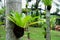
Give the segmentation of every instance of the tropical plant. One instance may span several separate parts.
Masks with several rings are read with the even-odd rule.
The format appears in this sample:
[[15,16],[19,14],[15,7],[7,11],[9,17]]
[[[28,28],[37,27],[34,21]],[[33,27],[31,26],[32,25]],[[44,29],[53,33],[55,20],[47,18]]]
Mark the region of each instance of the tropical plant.
[[43,3],[47,6],[52,4],[52,0],[42,0]]
[[33,22],[32,21],[36,19],[34,18],[38,18],[38,16],[36,17],[31,17],[30,15],[26,15],[25,18],[23,14],[19,14],[18,12],[11,12],[11,15],[7,16],[9,20],[16,24],[17,26],[25,28],[28,26],[26,25],[32,25],[38,23],[39,23],[39,21]]
[[45,5],[46,7],[47,5],[47,10],[49,10],[50,12],[52,1],[53,0],[42,0],[42,1]]
[[19,12],[11,12],[11,14],[12,15],[8,16],[8,19],[20,27],[21,27],[25,28],[31,17],[31,16],[28,15],[28,16],[23,17],[23,15],[18,13]]

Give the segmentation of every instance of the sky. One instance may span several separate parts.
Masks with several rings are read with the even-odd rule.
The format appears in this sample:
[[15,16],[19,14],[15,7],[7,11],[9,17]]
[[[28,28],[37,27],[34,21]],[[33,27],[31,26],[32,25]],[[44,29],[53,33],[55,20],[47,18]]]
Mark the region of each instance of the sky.
[[[52,4],[51,13],[55,12],[57,7],[53,2]],[[35,4],[36,0],[32,0],[32,1],[28,3],[30,5],[27,7],[31,7],[32,4]],[[25,8],[26,2],[26,0],[22,0],[22,8]],[[43,2],[42,4],[40,1],[39,6],[41,5],[41,8],[44,9],[45,8]],[[60,5],[60,0],[54,0],[52,1]],[[0,1],[0,6],[2,6],[4,5],[4,0],[2,0],[2,4]],[[59,9],[60,7],[60,6],[58,7]],[[2,7],[0,7],[0,8],[1,8]]]

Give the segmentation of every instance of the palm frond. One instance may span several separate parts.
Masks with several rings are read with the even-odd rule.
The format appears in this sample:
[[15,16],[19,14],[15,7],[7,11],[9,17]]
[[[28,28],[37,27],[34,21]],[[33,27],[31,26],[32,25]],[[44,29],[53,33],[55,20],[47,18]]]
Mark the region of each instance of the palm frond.
[[43,3],[47,6],[52,4],[52,0],[42,0]]

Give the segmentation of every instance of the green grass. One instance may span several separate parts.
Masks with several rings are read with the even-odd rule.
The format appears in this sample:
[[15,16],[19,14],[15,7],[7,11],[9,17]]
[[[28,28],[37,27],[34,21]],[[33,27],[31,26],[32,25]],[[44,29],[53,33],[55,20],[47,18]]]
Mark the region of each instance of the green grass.
[[[33,40],[41,40],[39,39],[44,40],[45,40],[43,33],[43,29],[39,28],[30,27],[29,29],[30,31],[30,39]],[[23,37],[23,40],[28,40],[27,37],[27,31]]]
[[[29,30],[30,34],[30,39],[33,40],[45,40],[43,32],[45,31],[41,28],[37,28],[31,27],[29,28],[30,32]],[[51,40],[60,40],[60,32],[58,31],[51,31]],[[6,34],[5,29],[3,26],[0,26],[0,40],[5,40],[6,39],[6,35],[4,34]],[[27,32],[25,32],[24,37],[23,35],[22,40],[28,40],[27,37]]]
[[0,24],[0,40],[5,40],[6,36],[5,34],[6,34],[4,26],[1,26]]
[[51,31],[51,40],[60,40],[60,31]]
[[[44,33],[43,35],[44,30],[41,28],[37,28],[31,27],[29,28],[30,32],[30,39],[33,40],[46,40],[44,37]],[[60,32],[58,31],[52,31],[51,29],[51,40],[60,40]],[[23,40],[28,40],[27,37],[27,33],[25,33],[24,37],[23,35]]]

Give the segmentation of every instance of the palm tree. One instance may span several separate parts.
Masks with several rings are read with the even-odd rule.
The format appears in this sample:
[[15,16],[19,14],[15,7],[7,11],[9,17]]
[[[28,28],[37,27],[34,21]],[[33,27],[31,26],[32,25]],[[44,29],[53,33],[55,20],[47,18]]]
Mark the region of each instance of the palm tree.
[[51,40],[50,31],[50,12],[52,1],[53,0],[42,0],[46,7],[47,7],[46,10],[46,21],[47,25],[46,32],[46,40]]

